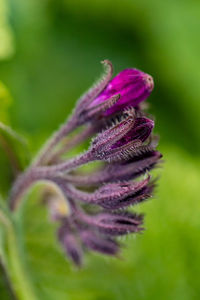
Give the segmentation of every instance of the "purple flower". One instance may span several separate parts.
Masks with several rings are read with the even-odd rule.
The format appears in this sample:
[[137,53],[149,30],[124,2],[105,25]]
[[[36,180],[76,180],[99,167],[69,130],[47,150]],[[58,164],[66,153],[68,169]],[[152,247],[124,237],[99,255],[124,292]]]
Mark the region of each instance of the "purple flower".
[[129,233],[138,232],[142,230],[143,229],[141,226],[143,222],[143,216],[141,215],[137,215],[129,212],[111,213],[107,212],[103,212],[101,213],[91,217],[86,216],[85,218],[85,222],[92,226],[92,227],[97,229],[100,232],[104,234],[108,234],[110,236],[118,236],[125,235]]
[[141,102],[147,99],[152,91],[154,86],[153,78],[149,75],[137,69],[125,69],[112,79],[101,93],[94,99],[90,105],[91,108],[105,102],[112,97],[120,94],[120,98],[111,108],[107,109],[104,113],[105,117],[110,115],[121,111],[128,107],[135,107]]
[[112,145],[112,148],[115,148],[123,146],[134,140],[138,140],[142,142],[144,142],[150,135],[154,126],[154,122],[151,120],[147,118],[141,117],[135,119],[133,126],[119,141]]
[[[24,175],[20,176],[11,193],[11,206],[13,210],[24,189],[39,180],[45,180],[52,183],[56,191],[56,195],[51,196],[47,202],[53,221],[59,223],[59,228],[57,233],[58,239],[65,252],[77,267],[82,264],[84,250],[92,250],[103,254],[117,256],[120,250],[121,245],[117,239],[118,236],[137,233],[143,231],[143,216],[129,211],[130,207],[148,199],[152,196],[155,186],[155,180],[147,173],[157,166],[162,156],[156,149],[158,139],[153,135],[154,121],[148,118],[139,104],[149,96],[154,86],[152,77],[136,69],[126,69],[112,79],[112,64],[108,61],[104,61],[106,68],[106,73],[101,80],[84,95],[80,99],[69,121],[57,131],[41,153],[38,160],[30,167]],[[66,155],[68,150],[88,139],[92,139],[88,150],[71,159]],[[100,160],[102,166],[93,169],[90,173],[83,170],[79,172],[78,167]],[[76,130],[82,125],[82,131]]]
[[58,238],[63,248],[66,253],[70,258],[75,265],[80,266],[81,266],[82,262],[82,250],[80,245],[78,241],[73,232],[72,228],[71,228],[67,218],[62,223],[62,224],[58,231]]
[[91,148],[94,154],[97,158],[111,162],[123,160],[126,160],[131,157],[136,156],[143,150],[150,150],[147,143],[145,146],[144,142],[150,137],[154,125],[153,121],[145,117],[137,117],[132,110],[127,111],[127,116],[120,122],[118,122],[111,127],[99,134],[93,141]]
[[119,244],[118,242],[106,236],[103,236],[97,233],[92,230],[85,230],[80,232],[80,236],[83,243],[87,248],[96,252],[99,252],[103,254],[110,255],[117,255],[119,251]]

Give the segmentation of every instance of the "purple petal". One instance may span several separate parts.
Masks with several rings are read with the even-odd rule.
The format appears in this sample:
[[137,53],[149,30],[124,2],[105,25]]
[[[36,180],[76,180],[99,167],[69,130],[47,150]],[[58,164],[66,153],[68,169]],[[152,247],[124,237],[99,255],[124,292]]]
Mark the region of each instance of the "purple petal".
[[75,265],[80,266],[82,265],[82,251],[80,246],[76,238],[72,232],[70,232],[68,227],[66,227],[66,223],[65,225],[61,226],[58,231],[58,238],[64,250],[68,256],[73,262]]
[[113,214],[104,212],[106,213],[101,213],[95,216],[90,217],[86,217],[85,219],[92,227],[96,227],[101,233],[107,234],[113,236],[125,235],[129,233],[134,233],[139,232],[144,229],[141,226],[143,222],[143,216],[130,213],[117,213]]
[[130,142],[131,141],[139,139],[142,143],[143,142],[148,138],[151,133],[154,126],[154,122],[153,121],[149,119],[144,117],[139,117],[141,118],[136,118],[134,125],[134,127],[129,130],[123,137],[114,144],[113,143],[112,148],[116,148],[126,144]]
[[91,104],[91,106],[95,106],[105,101],[114,95],[120,94],[120,98],[119,101],[105,112],[104,115],[107,116],[120,111],[128,107],[135,107],[142,101],[148,98],[154,86],[153,79],[151,76],[139,70],[135,69],[125,69],[112,79],[103,91]]
[[102,237],[91,231],[83,231],[81,234],[81,238],[85,246],[90,249],[94,251],[99,252],[103,254],[112,255],[116,255],[119,251],[119,246],[117,242],[109,238],[103,237]]

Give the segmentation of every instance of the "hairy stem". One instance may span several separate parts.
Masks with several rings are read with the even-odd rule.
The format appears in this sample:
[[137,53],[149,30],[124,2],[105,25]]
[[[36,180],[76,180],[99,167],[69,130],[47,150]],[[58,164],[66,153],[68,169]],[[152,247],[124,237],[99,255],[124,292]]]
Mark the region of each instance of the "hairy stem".
[[67,140],[62,146],[62,147],[53,153],[52,154],[48,159],[48,162],[53,163],[57,161],[60,157],[68,151],[88,138],[94,133],[94,129],[92,126],[88,126],[81,132],[70,139]]
[[59,130],[54,133],[47,141],[44,146],[36,157],[32,164],[32,166],[36,166],[40,165],[45,162],[43,161],[48,161],[48,159],[55,145],[56,145],[68,134],[74,130],[77,126],[77,122],[75,117],[72,117],[68,122],[61,126]]
[[59,172],[63,171],[67,172],[73,169],[85,164],[94,160],[93,156],[92,156],[91,152],[87,152],[82,155],[75,158],[67,161],[58,165],[42,167],[38,166],[32,167],[29,169],[17,179],[11,191],[10,198],[10,207],[12,211],[16,210],[17,207],[21,199],[24,194],[30,187],[33,184],[37,181],[42,180],[52,180],[58,176]]
[[67,173],[68,172],[79,167],[83,165],[91,162],[97,159],[95,158],[97,157],[93,156],[93,153],[89,151],[88,151],[83,154],[59,164],[51,166],[38,167],[37,170],[40,174],[44,174],[45,177],[45,175],[50,176],[56,175],[56,173],[63,172]]
[[39,180],[40,178],[39,174],[36,172],[36,168],[30,168],[24,173],[20,176],[18,177],[13,186],[11,190],[9,202],[10,209],[13,211],[16,209],[24,194],[36,180]]

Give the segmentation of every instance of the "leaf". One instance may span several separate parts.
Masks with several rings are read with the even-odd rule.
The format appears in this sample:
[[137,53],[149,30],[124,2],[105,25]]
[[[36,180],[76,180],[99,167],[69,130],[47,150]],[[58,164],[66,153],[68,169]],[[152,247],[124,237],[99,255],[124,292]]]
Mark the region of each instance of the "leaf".
[[6,153],[12,167],[13,167],[14,171],[19,171],[23,170],[25,166],[26,166],[29,159],[29,153],[28,146],[26,140],[14,131],[8,126],[0,122],[0,144]]
[[10,94],[8,90],[4,84],[0,81],[0,121],[6,123],[8,123],[9,118],[8,117],[8,113],[7,111],[9,107],[12,102],[12,99]]
[[26,140],[19,135],[8,126],[0,122],[0,163],[1,167],[0,174],[0,191],[4,196],[8,192],[11,183],[14,179],[25,167],[30,159],[30,155],[28,146]]

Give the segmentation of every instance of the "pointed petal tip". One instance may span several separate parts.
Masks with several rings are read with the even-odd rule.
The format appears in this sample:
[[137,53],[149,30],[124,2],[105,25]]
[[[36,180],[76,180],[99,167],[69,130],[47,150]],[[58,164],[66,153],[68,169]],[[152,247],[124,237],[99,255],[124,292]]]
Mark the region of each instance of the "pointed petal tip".
[[154,88],[154,81],[152,76],[148,74],[144,73],[144,77],[143,77],[148,90],[150,93]]

